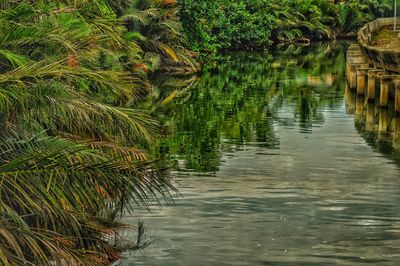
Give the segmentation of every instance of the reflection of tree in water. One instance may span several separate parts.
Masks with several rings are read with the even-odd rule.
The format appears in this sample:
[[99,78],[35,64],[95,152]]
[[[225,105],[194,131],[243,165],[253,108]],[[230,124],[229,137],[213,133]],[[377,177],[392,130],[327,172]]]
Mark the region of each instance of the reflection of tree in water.
[[[311,132],[314,122],[320,123],[324,120],[322,111],[326,108],[336,108],[340,105],[342,97],[344,62],[344,50],[341,44],[321,44],[313,47],[290,47],[283,50],[279,50],[272,56],[267,53],[234,53],[225,55],[215,68],[205,68],[197,84],[187,91],[190,97],[181,97],[161,106],[164,122],[172,135],[161,143],[163,155],[171,156],[173,162],[177,158],[185,160],[185,168],[210,172],[218,170],[222,151],[229,152],[242,149],[244,144],[262,146],[272,149],[279,149],[279,139],[275,131],[276,125],[291,125],[298,124],[301,132]],[[173,93],[177,93],[173,87],[160,85],[163,95],[158,98],[167,99]],[[291,119],[279,117],[286,109]]]

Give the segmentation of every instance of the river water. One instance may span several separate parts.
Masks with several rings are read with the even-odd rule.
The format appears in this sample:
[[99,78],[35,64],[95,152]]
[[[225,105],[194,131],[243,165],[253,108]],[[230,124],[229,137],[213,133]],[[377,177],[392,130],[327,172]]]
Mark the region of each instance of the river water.
[[141,210],[125,218],[125,222],[136,224],[139,216],[148,228],[147,235],[154,240],[150,246],[140,251],[125,253],[121,265],[340,265],[400,265],[400,177],[398,153],[394,148],[392,135],[376,131],[380,128],[374,124],[366,131],[364,111],[357,111],[355,98],[350,95],[345,96],[346,83],[344,75],[346,44],[331,43],[305,47],[292,47],[280,49],[273,53],[237,53],[225,55],[217,65],[206,67],[199,79],[185,82],[192,85],[163,107],[163,119],[171,136],[160,143],[159,153],[175,167],[173,173],[181,196],[175,198],[175,204],[161,207],[153,206],[151,212]]

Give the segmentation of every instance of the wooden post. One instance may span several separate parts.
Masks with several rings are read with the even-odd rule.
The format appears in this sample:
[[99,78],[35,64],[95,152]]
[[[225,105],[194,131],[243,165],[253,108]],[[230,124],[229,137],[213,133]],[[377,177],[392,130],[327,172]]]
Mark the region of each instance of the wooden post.
[[379,132],[387,132],[388,128],[388,110],[386,109],[380,109],[379,112]]
[[400,80],[396,79],[397,80],[394,80],[395,97],[395,109],[396,115],[400,114]]
[[397,151],[400,150],[400,117],[397,117],[393,118],[393,137],[392,144],[393,148]]
[[375,125],[374,127],[375,117],[375,104],[370,102],[371,103],[367,103],[366,114],[366,131],[374,131]]
[[368,68],[368,64],[364,63],[350,63],[349,66],[349,76],[348,81],[350,90],[353,90],[357,88],[357,69],[362,68]]
[[367,94],[366,97],[368,101],[372,101],[375,99],[376,91],[377,85],[378,87],[377,80],[377,73],[384,73],[384,70],[376,69],[372,69],[368,71]]
[[393,133],[398,133],[400,136],[400,117],[394,117],[393,120]]
[[358,69],[357,70],[357,95],[362,96],[364,96],[366,92],[367,79],[368,73],[368,68],[360,68]]
[[381,75],[380,92],[380,98],[379,103],[380,107],[384,107],[385,109],[388,105],[389,97],[389,92],[390,88],[389,87],[390,81],[392,78],[391,76],[387,75],[383,75],[382,77]]
[[357,96],[356,99],[356,106],[355,115],[359,117],[364,115],[364,106],[365,100],[364,102],[364,97]]
[[368,64],[368,60],[366,59],[364,55],[360,54],[350,54],[348,58],[347,59],[347,66],[349,66],[353,64]]
[[346,86],[345,91],[345,97],[346,113],[349,114],[354,114],[355,110],[355,94],[351,92],[348,86]]
[[346,55],[348,59],[355,57],[360,57],[365,55],[360,51],[347,51]]
[[353,45],[350,45],[347,51],[350,52],[361,52],[361,49],[359,45],[357,44]]

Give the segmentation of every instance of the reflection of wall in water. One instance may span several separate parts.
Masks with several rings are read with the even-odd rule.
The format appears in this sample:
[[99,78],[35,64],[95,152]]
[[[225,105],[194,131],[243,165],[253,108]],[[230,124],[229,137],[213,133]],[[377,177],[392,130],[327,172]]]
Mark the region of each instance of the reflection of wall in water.
[[399,115],[396,115],[393,98],[389,98],[387,109],[379,106],[379,100],[377,99],[368,101],[366,97],[357,95],[356,91],[352,93],[348,87],[345,91],[346,111],[349,114],[354,115],[355,127],[368,144],[375,148],[381,153],[389,155],[399,163],[400,163],[400,119]]

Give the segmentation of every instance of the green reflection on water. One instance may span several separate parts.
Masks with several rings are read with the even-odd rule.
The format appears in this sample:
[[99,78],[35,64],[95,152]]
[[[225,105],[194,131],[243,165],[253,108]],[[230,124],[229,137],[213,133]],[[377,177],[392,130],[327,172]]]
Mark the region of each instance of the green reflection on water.
[[[162,119],[170,136],[162,141],[157,152],[159,156],[167,157],[177,169],[181,168],[190,169],[199,172],[213,172],[218,170],[222,151],[240,149],[243,144],[257,143],[271,149],[279,148],[279,138],[274,130],[274,124],[289,125],[298,124],[302,133],[310,133],[314,123],[323,123],[324,119],[323,109],[328,107],[337,108],[343,99],[345,43],[331,43],[305,47],[292,47],[281,49],[273,53],[234,53],[225,55],[214,67],[206,67],[198,80],[190,78],[178,84],[191,84],[190,89],[184,90],[178,89],[180,96],[160,108],[163,114]],[[175,89],[170,86],[177,83],[165,80],[165,83],[159,85],[159,98],[168,99],[168,94],[177,95]],[[277,114],[287,105],[294,106],[287,113],[287,119],[278,118]],[[183,159],[184,165],[178,164]]]

